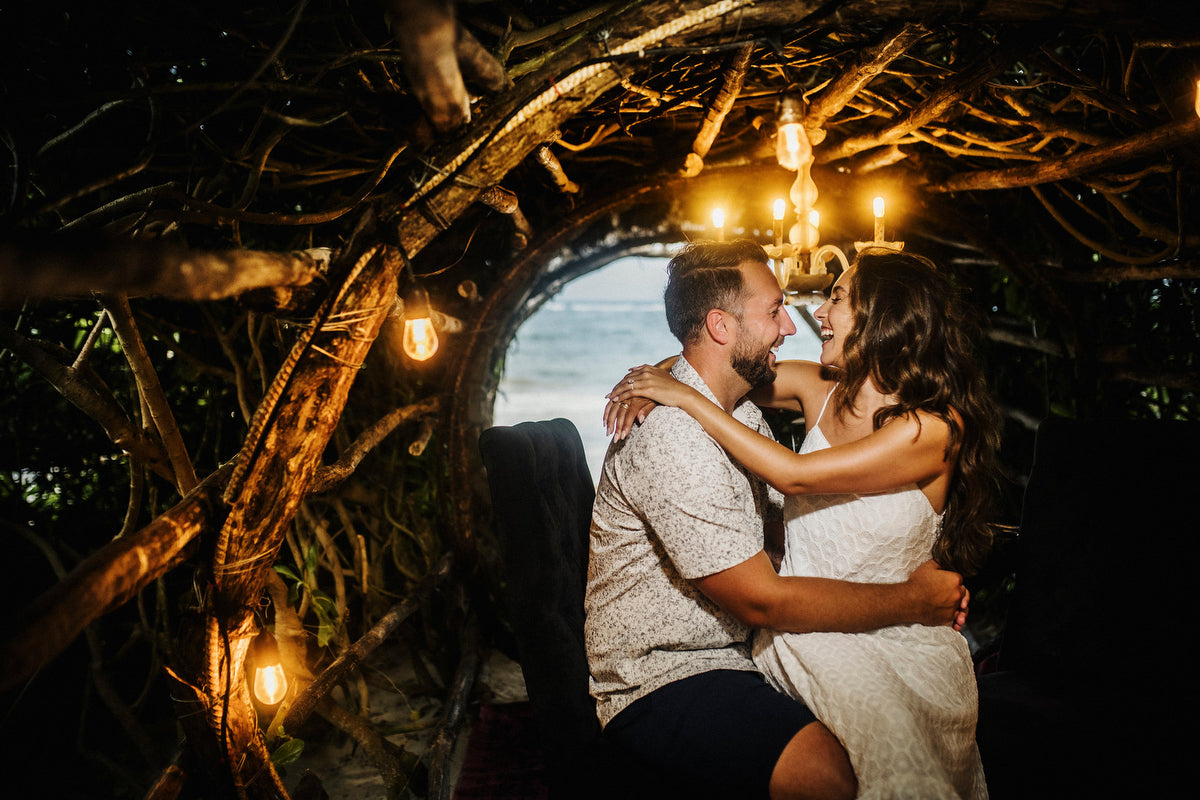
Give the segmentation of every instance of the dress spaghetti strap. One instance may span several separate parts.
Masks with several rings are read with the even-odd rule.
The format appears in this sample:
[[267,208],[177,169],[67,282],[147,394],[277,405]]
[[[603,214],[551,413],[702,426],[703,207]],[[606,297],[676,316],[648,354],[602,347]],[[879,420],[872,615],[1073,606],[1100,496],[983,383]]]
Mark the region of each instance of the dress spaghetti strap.
[[816,422],[814,422],[813,428],[818,427],[830,399],[836,388],[836,383],[827,395],[819,413]]

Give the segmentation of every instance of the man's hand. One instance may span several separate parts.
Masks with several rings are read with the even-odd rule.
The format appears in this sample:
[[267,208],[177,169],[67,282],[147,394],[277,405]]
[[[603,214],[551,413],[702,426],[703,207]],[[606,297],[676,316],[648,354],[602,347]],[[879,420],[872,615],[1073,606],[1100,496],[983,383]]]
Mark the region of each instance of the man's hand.
[[961,574],[942,569],[931,559],[918,567],[912,574],[907,582],[913,591],[919,605],[919,623],[929,625],[952,625],[955,630],[961,630],[966,621],[969,601],[969,593],[963,584]]

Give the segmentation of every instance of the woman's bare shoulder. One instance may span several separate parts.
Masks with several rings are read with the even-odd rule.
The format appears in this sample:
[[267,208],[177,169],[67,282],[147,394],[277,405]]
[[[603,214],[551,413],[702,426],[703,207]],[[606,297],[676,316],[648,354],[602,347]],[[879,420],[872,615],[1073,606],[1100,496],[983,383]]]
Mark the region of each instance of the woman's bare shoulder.
[[[914,444],[919,441],[925,445],[944,449],[951,439],[951,424],[942,416],[932,411],[918,409],[891,419],[882,426],[891,429],[890,433],[910,438]],[[961,420],[951,408],[950,415],[961,426]]]
[[776,378],[771,384],[755,388],[748,396],[759,405],[777,408],[788,408],[801,411],[806,405],[810,406],[819,395],[822,399],[833,383],[823,379],[821,365],[811,361],[787,360],[776,363]]

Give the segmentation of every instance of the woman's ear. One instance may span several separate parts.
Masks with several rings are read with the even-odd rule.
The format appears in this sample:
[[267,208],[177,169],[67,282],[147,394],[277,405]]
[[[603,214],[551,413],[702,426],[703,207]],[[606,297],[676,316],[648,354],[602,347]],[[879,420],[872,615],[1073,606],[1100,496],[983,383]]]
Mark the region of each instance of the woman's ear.
[[730,328],[730,315],[723,310],[714,308],[709,311],[705,319],[706,329],[711,339],[722,345],[728,344],[731,340],[732,332]]

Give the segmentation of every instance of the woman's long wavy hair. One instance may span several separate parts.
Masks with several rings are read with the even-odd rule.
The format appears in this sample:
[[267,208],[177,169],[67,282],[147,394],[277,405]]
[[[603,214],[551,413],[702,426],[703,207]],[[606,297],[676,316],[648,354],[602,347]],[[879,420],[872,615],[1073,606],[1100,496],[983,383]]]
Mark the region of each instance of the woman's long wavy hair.
[[855,259],[849,297],[855,325],[843,345],[844,368],[835,391],[834,406],[839,415],[852,414],[855,399],[868,378],[880,392],[893,397],[896,402],[875,412],[872,425],[877,430],[888,421],[922,409],[946,421],[951,433],[946,458],[957,458],[941,530],[932,554],[941,566],[970,575],[980,567],[994,540],[992,513],[998,489],[996,456],[1000,438],[1000,418],[973,350],[977,327],[954,284],[927,259],[914,254],[878,249],[865,250]]

